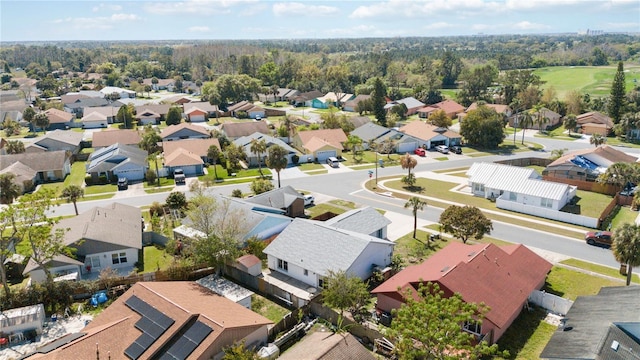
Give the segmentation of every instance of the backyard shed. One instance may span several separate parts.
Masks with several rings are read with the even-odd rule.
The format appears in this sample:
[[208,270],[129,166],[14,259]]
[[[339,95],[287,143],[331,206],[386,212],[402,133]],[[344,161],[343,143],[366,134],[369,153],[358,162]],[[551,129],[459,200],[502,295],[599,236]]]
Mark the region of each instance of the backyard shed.
[[43,304],[35,305],[11,309],[0,312],[0,333],[2,337],[10,339],[14,336],[21,334],[25,331],[30,330],[35,330],[38,334],[42,334],[42,332],[46,316]]

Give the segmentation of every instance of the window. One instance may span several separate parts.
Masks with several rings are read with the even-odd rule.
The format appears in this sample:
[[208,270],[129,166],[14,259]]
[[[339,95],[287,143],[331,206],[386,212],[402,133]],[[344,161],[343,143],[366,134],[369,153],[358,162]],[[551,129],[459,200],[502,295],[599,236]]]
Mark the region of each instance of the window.
[[474,183],[474,191],[477,192],[483,192],[485,191],[484,184],[476,183]]
[[126,253],[125,252],[122,252],[118,253],[113,253],[112,256],[112,264],[116,264],[127,263]]
[[551,208],[553,205],[553,200],[545,198],[541,198],[541,207]]
[[512,201],[517,201],[517,193],[513,192],[510,192],[509,195],[509,200]]
[[91,257],[86,257],[85,262],[85,267],[89,268],[93,268],[97,269],[100,268],[101,264],[100,263],[100,257],[98,256],[89,256]]
[[482,335],[481,331],[482,331],[480,323],[473,321],[469,322],[465,322],[463,326],[463,330],[473,334],[480,335]]
[[288,271],[288,263],[289,262],[278,259],[278,261],[277,265],[278,269],[281,269],[285,271]]
[[308,276],[308,270],[306,269],[304,269],[304,276]]

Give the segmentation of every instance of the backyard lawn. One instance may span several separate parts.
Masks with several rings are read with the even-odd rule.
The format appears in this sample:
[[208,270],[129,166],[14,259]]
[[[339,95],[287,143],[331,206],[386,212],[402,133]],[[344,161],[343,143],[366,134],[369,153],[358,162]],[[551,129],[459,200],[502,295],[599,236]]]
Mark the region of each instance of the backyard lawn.
[[253,294],[251,301],[251,310],[259,314],[276,323],[283,319],[286,314],[290,312],[289,310],[264,297],[257,294]]
[[174,258],[166,252],[164,248],[154,246],[150,245],[143,248],[144,254],[144,260],[143,269],[141,269],[143,273],[154,272],[160,270],[164,270],[168,268],[171,264]]

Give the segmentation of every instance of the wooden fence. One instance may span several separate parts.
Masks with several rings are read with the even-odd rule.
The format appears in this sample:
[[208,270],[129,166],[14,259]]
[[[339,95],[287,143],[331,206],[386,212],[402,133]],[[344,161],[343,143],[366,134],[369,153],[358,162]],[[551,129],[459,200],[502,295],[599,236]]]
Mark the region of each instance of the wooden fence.
[[580,190],[595,192],[610,195],[616,194],[619,189],[619,187],[609,184],[603,184],[593,181],[589,181],[573,179],[562,178],[545,175],[543,177],[544,180],[555,182],[562,183],[575,186]]
[[500,161],[496,161],[496,163],[514,166],[523,167],[534,165],[537,166],[541,166],[546,167],[553,161],[545,158],[527,157],[528,158],[522,158],[512,159]]

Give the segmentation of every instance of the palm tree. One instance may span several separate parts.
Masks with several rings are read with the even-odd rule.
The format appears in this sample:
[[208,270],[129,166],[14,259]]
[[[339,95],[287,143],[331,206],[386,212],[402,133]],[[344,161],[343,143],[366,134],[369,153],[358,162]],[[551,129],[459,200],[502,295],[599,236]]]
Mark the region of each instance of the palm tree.
[[265,139],[259,139],[261,140],[253,139],[250,146],[250,151],[257,155],[258,160],[259,170],[261,177],[263,177],[263,173],[261,169],[262,159],[262,154],[266,152],[267,150],[267,145]]
[[76,185],[70,185],[65,187],[61,193],[61,197],[67,199],[67,202],[73,202],[74,208],[76,215],[79,214],[77,206],[77,199],[84,197],[84,190],[80,186]]
[[6,150],[7,154],[17,154],[24,153],[25,151],[25,147],[23,142],[19,140],[8,140],[6,146]]
[[532,110],[536,117],[535,122],[538,127],[539,131],[543,130],[541,128],[543,124],[547,121],[548,121],[548,117],[542,112],[546,109],[540,104],[533,106]]
[[284,120],[284,124],[287,130],[288,144],[291,144],[291,136],[295,134],[296,130],[296,127],[291,115],[286,115]]
[[406,153],[401,159],[401,165],[402,169],[408,169],[408,177],[412,176],[411,175],[411,171],[417,164],[417,160],[408,153]]
[[0,204],[9,204],[13,202],[15,198],[17,198],[21,194],[21,190],[19,185],[15,183],[15,175],[12,173],[6,173],[4,174],[0,174]]
[[278,179],[278,188],[282,187],[281,186],[280,177],[280,171],[286,167],[288,163],[287,154],[287,150],[278,145],[274,145],[268,148],[268,156],[266,159],[266,163],[269,167],[274,169],[277,173]]
[[590,139],[590,144],[592,144],[596,147],[606,143],[606,137],[600,134],[593,134]]
[[347,147],[350,147],[353,153],[354,159],[360,146],[362,145],[363,141],[361,138],[355,135],[349,135],[346,143]]
[[43,112],[42,112],[35,115],[33,121],[34,127],[42,129],[46,134],[46,129],[49,125],[49,120],[47,114]]
[[414,240],[416,238],[417,226],[417,215],[418,211],[424,210],[424,208],[427,204],[427,202],[418,197],[414,196],[415,197],[411,197],[404,205],[404,208],[410,208],[412,209],[412,213],[414,217],[414,225],[413,236]]
[[568,114],[565,118],[563,122],[565,127],[568,131],[569,136],[571,135],[571,131],[577,127],[577,118],[575,114]]
[[612,251],[616,261],[627,265],[627,272],[626,285],[629,286],[631,281],[633,267],[640,266],[640,227],[634,224],[624,223],[623,225],[616,229],[613,235]]
[[214,171],[215,180],[217,180],[218,179],[217,174],[217,163],[220,157],[220,150],[217,146],[213,145],[212,145],[208,148],[207,152],[207,156],[210,160],[212,163]]
[[630,183],[637,183],[640,176],[638,167],[636,164],[621,162],[611,164],[604,173],[600,174],[596,180],[598,183],[609,184],[613,185],[622,190]]
[[526,129],[533,124],[533,118],[530,112],[529,111],[525,111],[521,113],[520,121],[520,125],[523,133],[522,136],[522,143],[524,146],[524,140]]

